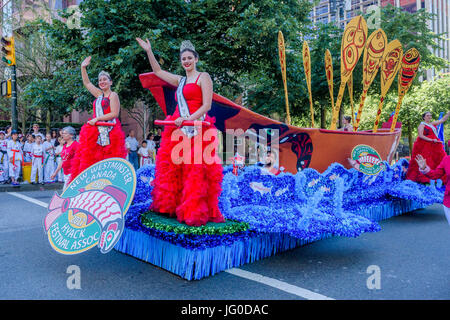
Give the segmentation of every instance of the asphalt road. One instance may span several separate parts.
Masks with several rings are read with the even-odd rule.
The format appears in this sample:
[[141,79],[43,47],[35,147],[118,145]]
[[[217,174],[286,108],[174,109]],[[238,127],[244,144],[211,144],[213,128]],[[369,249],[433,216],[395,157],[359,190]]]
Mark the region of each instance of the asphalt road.
[[[363,235],[357,238],[331,238],[286,252],[198,281],[187,281],[169,272],[114,250],[105,255],[94,249],[79,255],[67,256],[56,253],[50,246],[43,228],[43,220],[47,211],[43,207],[5,192],[0,192],[0,299],[87,300],[105,299],[124,300],[146,299],[153,300],[301,300],[313,297],[315,292],[325,298],[340,300],[401,300],[405,299],[420,300],[450,300],[450,229],[440,205],[436,205],[381,222],[382,231]],[[68,280],[72,273],[66,273],[71,265],[78,266],[80,273],[80,288],[68,288]],[[47,204],[55,191],[36,191],[19,193]],[[245,273],[256,279],[245,278],[236,274]],[[263,279],[262,283],[254,280]]]

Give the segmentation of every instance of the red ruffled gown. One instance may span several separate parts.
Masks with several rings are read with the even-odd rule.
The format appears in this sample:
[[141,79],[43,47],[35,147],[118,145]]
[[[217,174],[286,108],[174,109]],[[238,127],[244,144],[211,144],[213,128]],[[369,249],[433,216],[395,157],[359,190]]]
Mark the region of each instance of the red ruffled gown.
[[[82,126],[79,138],[79,145],[72,161],[71,174],[71,181],[81,172],[93,164],[108,158],[117,157],[126,158],[127,152],[125,145],[125,136],[120,123],[119,119],[115,118],[116,122],[109,134],[110,144],[105,146],[102,146],[97,143],[99,132],[97,126],[93,126],[87,123]],[[102,101],[103,115],[111,112],[109,97],[103,97]],[[93,118],[96,118],[95,105],[96,99],[93,103]]]
[[[442,160],[446,155],[444,148],[442,143],[430,142],[417,137],[416,141],[414,143],[410,162],[408,170],[406,174],[406,179],[422,183],[429,183],[431,179],[427,177],[419,172],[418,165],[414,158],[420,153],[426,160],[427,165],[433,170],[439,165]],[[426,126],[425,125],[423,133],[426,137],[433,139],[438,139],[438,138],[431,129]],[[446,179],[444,176],[444,184]]]
[[[156,160],[155,179],[153,183],[152,197],[153,201],[150,210],[167,214],[172,217],[176,215],[178,221],[191,226],[199,226],[211,222],[221,222],[225,221],[218,207],[218,202],[222,189],[221,185],[223,177],[222,165],[215,151],[209,152],[218,145],[217,130],[214,126],[202,128],[198,134],[203,136],[195,136],[189,139],[187,136],[171,141],[171,137],[175,130],[181,131],[177,126],[166,126],[162,133],[160,147],[157,153]],[[202,104],[202,91],[197,82],[184,85],[183,94],[189,108],[189,113],[193,114]],[[181,160],[176,156],[184,153],[174,151],[175,157],[171,157],[173,148],[178,145],[177,150],[181,141],[189,141],[191,148],[190,154],[191,162],[187,164],[183,162],[176,164]],[[201,153],[207,149],[206,153],[215,159],[214,163],[208,160],[206,164],[202,156],[199,164],[197,150],[197,161],[194,163],[194,140],[198,142],[201,137]],[[173,115],[167,117],[166,120],[174,120],[181,116],[177,105],[176,109]],[[215,124],[215,119],[207,115],[205,121]]]

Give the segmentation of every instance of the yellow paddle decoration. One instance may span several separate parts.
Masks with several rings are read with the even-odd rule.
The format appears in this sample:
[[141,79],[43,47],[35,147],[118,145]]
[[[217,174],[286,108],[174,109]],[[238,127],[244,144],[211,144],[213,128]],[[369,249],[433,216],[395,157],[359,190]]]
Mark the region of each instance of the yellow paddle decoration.
[[367,25],[365,19],[361,16],[356,16],[346,25],[341,44],[341,81],[336,104],[334,109],[330,128],[335,131],[345,87],[355,67],[357,62],[363,51],[367,36]]
[[311,62],[309,46],[305,40],[303,43],[302,53],[303,59],[303,63],[305,75],[309,95],[310,107],[311,123],[311,127],[313,128],[315,127],[314,118],[314,113],[312,97],[311,86]]
[[363,59],[363,92],[361,96],[359,108],[354,126],[354,132],[358,129],[365,100],[366,99],[368,90],[374,79],[379,69],[384,52],[387,42],[387,38],[385,33],[382,29],[378,29],[371,34],[366,42]]
[[386,48],[382,59],[380,68],[381,88],[381,95],[378,109],[373,129],[373,132],[376,133],[378,129],[378,126],[382,109],[384,103],[384,99],[388,91],[400,68],[403,54],[402,46],[399,40],[395,39],[388,44]]
[[401,68],[399,73],[398,86],[398,101],[393,119],[391,126],[390,132],[393,132],[395,128],[402,101],[406,93],[409,89],[413,81],[417,74],[418,69],[420,62],[420,55],[417,49],[413,48],[407,50],[402,59]]
[[327,49],[325,52],[325,66],[326,76],[331,100],[332,112],[334,109],[334,104],[333,85],[333,70],[332,57],[330,51]]
[[286,112],[286,122],[289,126],[291,122],[290,115],[289,107],[288,94],[287,88],[286,73],[286,65],[285,46],[283,34],[280,30],[278,33],[278,48],[280,63],[285,94]]

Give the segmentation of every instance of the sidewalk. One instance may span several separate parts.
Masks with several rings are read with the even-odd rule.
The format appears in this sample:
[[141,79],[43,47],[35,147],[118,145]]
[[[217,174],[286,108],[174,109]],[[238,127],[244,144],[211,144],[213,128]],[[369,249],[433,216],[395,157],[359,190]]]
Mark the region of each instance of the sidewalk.
[[53,190],[61,192],[64,184],[62,183],[57,183],[43,184],[45,185],[39,184],[33,185],[29,183],[22,183],[24,182],[20,183],[20,187],[15,187],[10,184],[0,184],[0,192],[11,192],[32,191],[36,191]]

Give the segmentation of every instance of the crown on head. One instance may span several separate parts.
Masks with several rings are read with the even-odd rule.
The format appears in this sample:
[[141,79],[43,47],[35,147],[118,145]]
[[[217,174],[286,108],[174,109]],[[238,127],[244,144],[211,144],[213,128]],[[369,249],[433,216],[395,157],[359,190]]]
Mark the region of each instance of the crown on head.
[[186,49],[188,49],[195,52],[195,48],[193,44],[188,40],[184,40],[184,42],[183,40],[180,46],[180,52],[181,52]]

